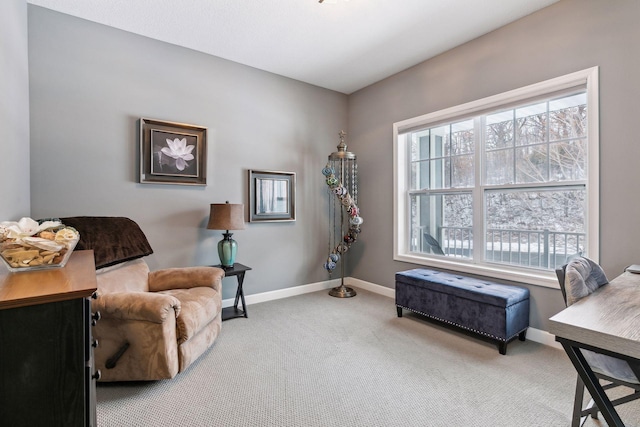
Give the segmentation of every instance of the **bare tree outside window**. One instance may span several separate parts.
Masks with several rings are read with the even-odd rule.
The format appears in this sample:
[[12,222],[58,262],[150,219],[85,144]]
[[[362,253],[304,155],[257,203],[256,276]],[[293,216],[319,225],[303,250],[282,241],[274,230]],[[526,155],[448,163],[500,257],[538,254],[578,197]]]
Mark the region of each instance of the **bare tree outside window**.
[[[470,258],[474,256],[473,209],[481,209],[483,220],[482,256],[489,261],[551,270],[575,254],[585,254],[586,223],[587,133],[587,107],[585,90],[560,97],[539,101],[481,115],[472,118],[411,132],[409,146],[411,185],[410,206],[411,222],[410,239],[412,251],[438,254],[440,248],[442,256]],[[481,183],[475,182],[477,158],[481,158]],[[480,191],[480,204],[474,200],[474,191]],[[433,238],[440,247],[434,250]]]

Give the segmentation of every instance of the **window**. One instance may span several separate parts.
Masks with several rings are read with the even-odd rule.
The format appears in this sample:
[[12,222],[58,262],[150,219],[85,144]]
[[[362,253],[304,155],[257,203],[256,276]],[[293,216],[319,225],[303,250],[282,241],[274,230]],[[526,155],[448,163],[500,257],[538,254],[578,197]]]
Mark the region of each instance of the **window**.
[[566,262],[568,257],[578,254],[598,260],[598,138],[597,67],[474,102],[394,124],[395,152],[395,259],[531,283],[557,287],[554,270]]

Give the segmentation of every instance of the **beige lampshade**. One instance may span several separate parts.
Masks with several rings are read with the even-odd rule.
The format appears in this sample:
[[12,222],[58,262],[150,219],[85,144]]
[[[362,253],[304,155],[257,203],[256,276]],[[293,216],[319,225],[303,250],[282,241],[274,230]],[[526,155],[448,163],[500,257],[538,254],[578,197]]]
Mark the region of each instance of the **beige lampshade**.
[[207,227],[208,229],[219,230],[241,230],[245,228],[244,215],[244,204],[231,204],[227,202],[223,204],[210,204],[210,212],[209,221]]

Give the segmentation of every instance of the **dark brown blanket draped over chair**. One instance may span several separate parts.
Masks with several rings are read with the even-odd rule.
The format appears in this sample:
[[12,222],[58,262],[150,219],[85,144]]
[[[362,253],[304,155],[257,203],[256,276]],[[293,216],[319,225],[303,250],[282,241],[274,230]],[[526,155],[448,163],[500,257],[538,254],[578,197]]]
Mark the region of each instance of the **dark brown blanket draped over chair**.
[[223,269],[207,267],[168,268],[152,272],[142,257],[153,253],[146,237],[137,224],[129,218],[80,216],[59,219],[66,225],[76,228],[81,235],[76,250],[93,249],[95,257],[98,287],[98,299],[91,300],[92,312],[101,312],[101,318],[94,327],[93,334],[98,344],[94,351],[96,369],[100,369],[102,375],[100,381],[124,381],[153,380],[171,378],[183,371],[212,345],[221,330],[221,281],[224,276]]
[[80,233],[80,239],[75,250],[94,250],[96,269],[102,268],[149,255],[154,253],[145,235],[135,221],[125,217],[104,217],[78,216],[74,217],[59,218],[63,224],[73,227]]

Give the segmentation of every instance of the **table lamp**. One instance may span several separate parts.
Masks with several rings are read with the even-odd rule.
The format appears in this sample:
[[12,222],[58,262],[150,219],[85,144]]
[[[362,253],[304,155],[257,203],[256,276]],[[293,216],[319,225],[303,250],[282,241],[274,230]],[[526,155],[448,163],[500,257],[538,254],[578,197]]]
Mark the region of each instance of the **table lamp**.
[[228,201],[223,204],[210,204],[210,214],[207,229],[220,230],[227,230],[223,234],[224,238],[218,242],[218,252],[221,265],[228,268],[233,267],[237,252],[237,242],[231,238],[232,234],[228,230],[241,230],[245,228],[244,223],[244,204],[230,204]]

